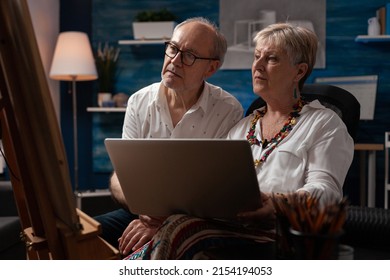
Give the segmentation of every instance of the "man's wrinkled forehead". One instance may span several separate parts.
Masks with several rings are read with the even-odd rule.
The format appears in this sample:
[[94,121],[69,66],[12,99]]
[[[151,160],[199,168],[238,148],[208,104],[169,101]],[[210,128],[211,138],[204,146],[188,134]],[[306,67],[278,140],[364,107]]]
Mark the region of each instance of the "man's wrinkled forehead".
[[214,44],[213,38],[213,34],[211,28],[205,24],[200,22],[190,22],[181,26],[175,30],[170,41],[181,49],[186,51],[190,51],[197,55],[208,55],[205,53],[200,53],[200,50],[206,48],[207,52],[211,54]]

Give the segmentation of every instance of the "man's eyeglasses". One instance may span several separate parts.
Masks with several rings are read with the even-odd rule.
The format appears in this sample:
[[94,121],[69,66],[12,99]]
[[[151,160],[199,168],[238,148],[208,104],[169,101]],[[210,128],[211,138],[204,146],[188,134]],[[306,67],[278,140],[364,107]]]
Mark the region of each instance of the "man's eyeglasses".
[[165,42],[165,55],[172,59],[176,57],[176,55],[180,52],[181,57],[181,61],[184,65],[191,66],[192,66],[197,59],[208,60],[220,60],[217,58],[211,58],[199,57],[188,51],[183,51],[181,50],[176,46],[170,42]]

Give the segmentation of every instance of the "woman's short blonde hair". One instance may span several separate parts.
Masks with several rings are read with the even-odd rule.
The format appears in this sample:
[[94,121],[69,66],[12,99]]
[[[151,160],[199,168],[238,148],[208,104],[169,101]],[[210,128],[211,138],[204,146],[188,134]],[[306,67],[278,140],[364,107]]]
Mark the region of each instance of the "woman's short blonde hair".
[[307,78],[311,73],[315,63],[318,44],[318,38],[314,32],[306,28],[297,26],[287,23],[275,23],[277,24],[272,24],[266,27],[257,33],[254,38],[254,42],[256,45],[260,43],[266,45],[270,45],[276,48],[284,50],[290,58],[293,65],[301,63],[306,63],[308,66],[308,70],[304,77],[299,82],[299,89],[302,90],[303,85]]

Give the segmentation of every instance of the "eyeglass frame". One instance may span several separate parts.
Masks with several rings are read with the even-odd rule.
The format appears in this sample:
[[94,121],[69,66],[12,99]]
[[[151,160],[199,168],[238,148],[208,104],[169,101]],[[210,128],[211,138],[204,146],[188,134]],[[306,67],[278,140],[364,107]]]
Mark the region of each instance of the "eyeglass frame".
[[[168,41],[164,43],[165,47],[165,52],[164,50],[165,55],[172,59],[174,59],[180,52],[181,62],[181,63],[187,66],[192,66],[195,62],[197,59],[206,60],[220,60],[219,58],[215,58],[201,57],[198,56],[189,51],[184,51],[171,42],[169,41]],[[183,53],[186,53],[192,55],[194,58],[193,62],[190,64],[188,64],[184,63],[183,58]],[[177,50],[176,54],[172,57],[171,56],[167,54],[167,49],[169,46],[172,47],[176,48]]]

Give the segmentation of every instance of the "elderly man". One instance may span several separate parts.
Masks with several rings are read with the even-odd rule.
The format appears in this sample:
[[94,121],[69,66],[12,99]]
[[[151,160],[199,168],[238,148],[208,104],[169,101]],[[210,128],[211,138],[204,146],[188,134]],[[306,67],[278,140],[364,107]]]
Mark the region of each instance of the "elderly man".
[[[191,18],[177,25],[170,41],[165,43],[165,56],[161,74],[162,82],[152,84],[133,94],[129,99],[123,126],[123,138],[225,138],[230,130],[243,116],[243,109],[239,102],[231,95],[219,87],[206,82],[222,65],[227,47],[226,40],[215,25],[204,18]],[[160,217],[136,216],[129,212],[115,172],[112,177],[110,186],[113,196],[124,208],[94,218],[102,224],[104,238],[119,249],[123,255],[139,248],[151,239],[164,218]]]

